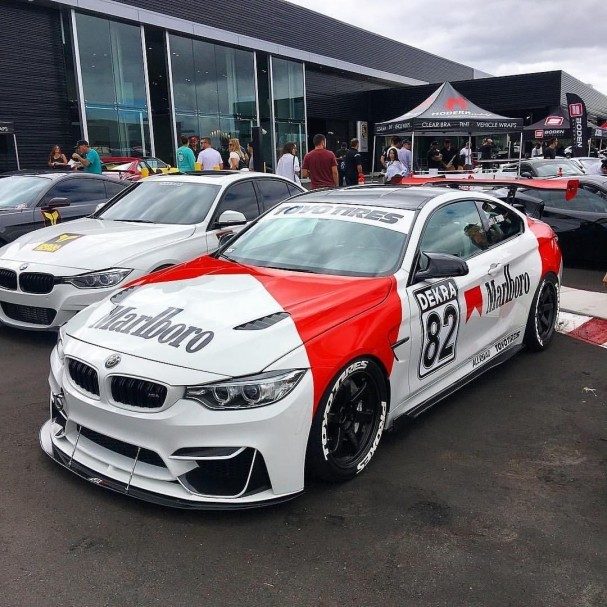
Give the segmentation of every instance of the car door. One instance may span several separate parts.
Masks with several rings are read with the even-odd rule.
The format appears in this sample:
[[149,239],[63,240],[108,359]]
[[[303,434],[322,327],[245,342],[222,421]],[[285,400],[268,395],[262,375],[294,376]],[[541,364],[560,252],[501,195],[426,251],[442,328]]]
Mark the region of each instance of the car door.
[[[40,215],[41,225],[52,225],[86,216],[94,212],[98,204],[106,201],[107,197],[105,185],[105,180],[94,177],[74,175],[63,179],[52,187],[38,204],[38,210]],[[70,202],[69,206],[51,209],[47,208],[52,198],[67,198]]]
[[207,245],[209,252],[216,249],[220,238],[226,234],[234,234],[239,232],[243,226],[237,226],[226,228],[221,228],[217,222],[222,213],[227,210],[237,211],[243,213],[248,221],[256,219],[260,214],[260,206],[255,188],[252,179],[239,181],[227,187],[220,199],[210,220],[207,229]]
[[254,183],[258,190],[259,198],[262,208],[262,212],[267,211],[292,195],[289,189],[289,184],[286,182],[278,179],[261,177],[263,178],[256,179]]
[[[486,354],[492,344],[497,343],[509,330],[508,323],[501,320],[494,310],[488,308],[487,285],[505,270],[503,252],[492,246],[485,222],[481,217],[479,203],[472,199],[450,202],[434,210],[427,219],[417,245],[417,256],[407,289],[408,310],[411,326],[411,358],[409,368],[410,395],[426,398],[441,391],[485,362],[492,354]],[[421,253],[446,253],[467,261],[469,272],[466,276],[420,281],[415,281],[415,273],[422,259]]]

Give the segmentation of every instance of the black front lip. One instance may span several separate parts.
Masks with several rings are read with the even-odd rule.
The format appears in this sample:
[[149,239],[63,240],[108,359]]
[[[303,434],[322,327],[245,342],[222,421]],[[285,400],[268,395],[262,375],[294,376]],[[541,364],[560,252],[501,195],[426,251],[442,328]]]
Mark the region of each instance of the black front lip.
[[52,453],[48,453],[42,445],[42,440],[40,440],[42,449],[50,458],[63,467],[81,478],[89,482],[108,490],[154,504],[178,509],[191,510],[223,511],[244,510],[267,507],[289,501],[301,495],[303,491],[265,501],[244,503],[214,502],[196,502],[167,496],[132,486],[127,486],[113,479],[88,468],[73,459],[71,459],[52,444]]

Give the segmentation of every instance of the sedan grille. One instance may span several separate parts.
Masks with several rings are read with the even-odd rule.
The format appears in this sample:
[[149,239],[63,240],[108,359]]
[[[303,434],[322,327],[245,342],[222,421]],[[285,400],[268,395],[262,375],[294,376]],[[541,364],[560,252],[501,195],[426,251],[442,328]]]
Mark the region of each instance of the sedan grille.
[[56,315],[56,310],[52,309],[14,304],[6,302],[1,302],[1,306],[5,315],[14,320],[26,323],[40,325],[50,325],[53,321]]
[[0,268],[0,287],[6,289],[13,290],[17,290],[17,276],[16,272],[8,269]]
[[69,374],[73,382],[85,391],[96,396],[99,396],[99,384],[97,371],[92,367],[80,361],[74,359],[68,358],[68,366]]
[[19,279],[19,283],[20,289],[24,292],[39,294],[43,294],[50,293],[54,287],[55,277],[50,274],[29,272],[20,274]]
[[135,378],[122,376],[113,376],[111,382],[111,386],[112,396],[115,401],[129,406],[150,409],[157,409],[163,406],[167,393],[167,388],[160,384]]

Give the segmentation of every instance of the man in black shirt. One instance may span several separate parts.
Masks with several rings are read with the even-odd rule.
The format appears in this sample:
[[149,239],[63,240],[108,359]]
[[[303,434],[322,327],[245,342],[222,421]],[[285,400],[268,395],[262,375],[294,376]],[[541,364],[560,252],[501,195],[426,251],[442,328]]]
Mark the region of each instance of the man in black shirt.
[[443,157],[438,147],[438,142],[434,140],[431,144],[430,149],[427,156],[428,164],[428,169],[433,169],[444,170],[443,161]]
[[555,137],[549,140],[549,141],[544,151],[544,159],[556,159],[556,152],[558,141]]
[[442,161],[444,170],[458,170],[460,162],[459,159],[459,151],[452,147],[451,140],[446,138],[444,141],[444,145],[440,152],[442,156]]
[[483,144],[480,149],[481,153],[481,160],[491,160],[492,158],[493,141],[489,138],[483,139]]
[[363,173],[361,162],[361,156],[358,151],[359,143],[359,139],[351,139],[350,146],[345,156],[345,179],[346,185],[357,185],[359,176]]

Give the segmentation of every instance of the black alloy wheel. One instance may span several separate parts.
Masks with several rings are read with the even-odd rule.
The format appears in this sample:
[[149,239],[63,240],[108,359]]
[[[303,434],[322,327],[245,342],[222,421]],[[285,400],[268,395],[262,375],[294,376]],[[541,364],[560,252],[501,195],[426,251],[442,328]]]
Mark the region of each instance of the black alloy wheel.
[[559,305],[558,284],[556,279],[553,275],[549,275],[542,280],[533,300],[526,329],[525,342],[530,349],[537,351],[541,351],[548,347],[554,336],[557,321]]
[[308,466],[316,476],[328,481],[338,481],[350,479],[364,469],[374,454],[384,429],[387,409],[386,382],[381,371],[376,363],[367,359],[350,362],[336,377],[322,400],[313,422],[308,449]]

